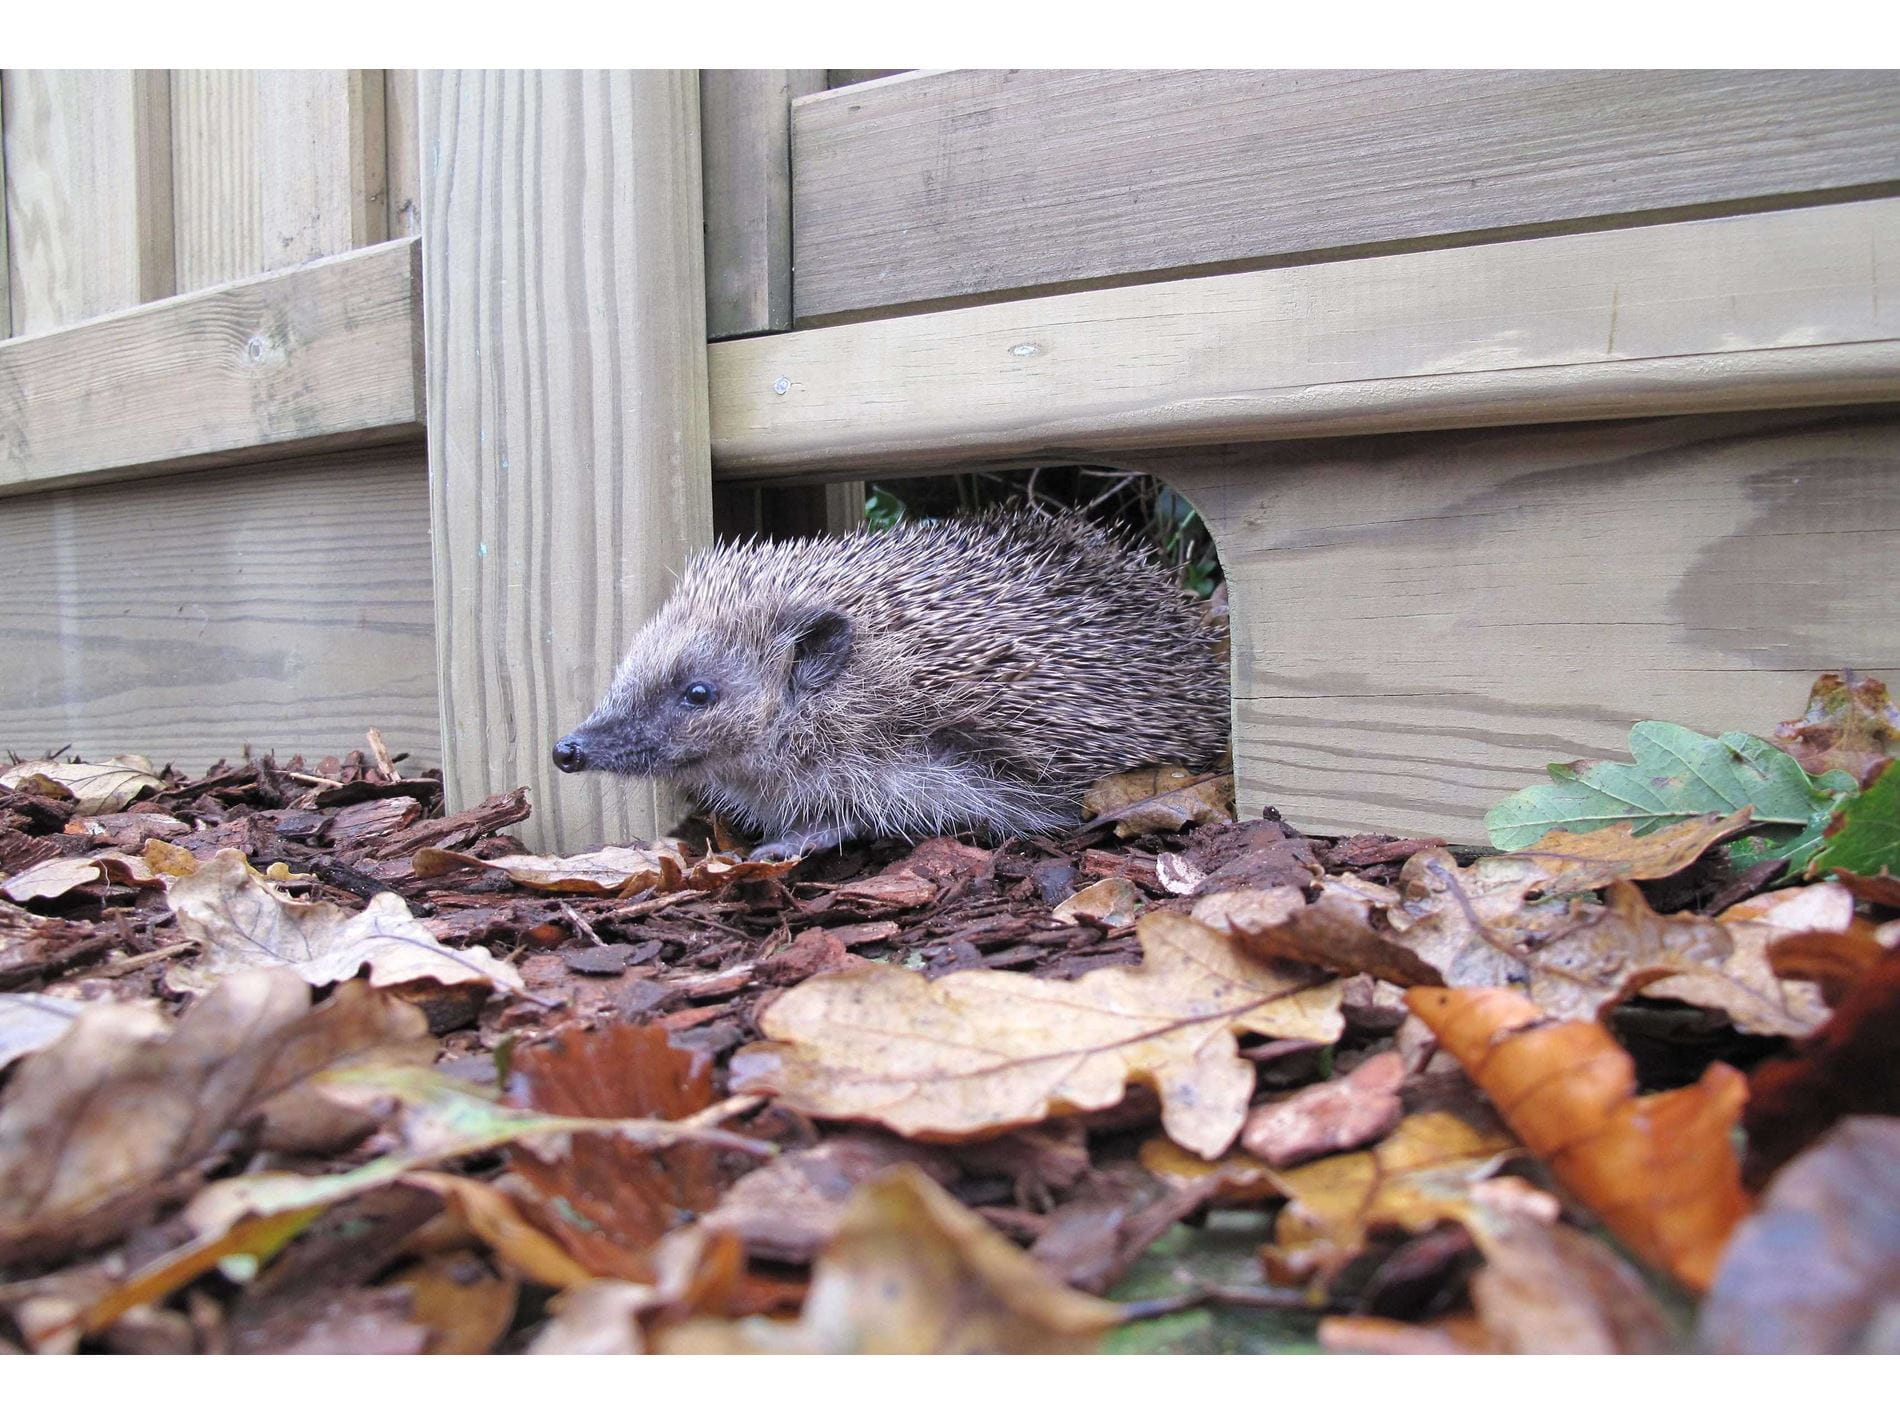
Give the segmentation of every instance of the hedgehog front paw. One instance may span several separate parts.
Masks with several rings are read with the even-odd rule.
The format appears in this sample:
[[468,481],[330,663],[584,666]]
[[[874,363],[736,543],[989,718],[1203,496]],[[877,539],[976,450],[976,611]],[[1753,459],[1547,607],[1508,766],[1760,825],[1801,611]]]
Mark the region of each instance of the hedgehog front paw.
[[825,826],[790,832],[753,848],[749,858],[754,861],[777,860],[795,860],[838,847],[854,833],[854,828],[847,826]]

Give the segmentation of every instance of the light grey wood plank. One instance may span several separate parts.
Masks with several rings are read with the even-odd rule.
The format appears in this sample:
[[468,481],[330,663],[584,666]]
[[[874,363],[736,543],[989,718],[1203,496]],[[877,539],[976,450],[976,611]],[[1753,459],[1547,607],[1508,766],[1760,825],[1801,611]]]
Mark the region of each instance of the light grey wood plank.
[[243,459],[419,436],[424,399],[417,360],[420,315],[418,242],[413,239],[359,250],[286,273],[205,290],[44,334],[0,342],[0,497],[36,488]]
[[102,70],[8,70],[0,94],[0,132],[4,138],[12,334],[25,335],[92,318],[170,294],[174,289],[169,83],[166,71]]
[[790,329],[792,318],[790,105],[794,98],[824,88],[824,71],[810,70],[701,70],[708,335],[714,339]]
[[93,757],[136,751],[194,772],[245,749],[316,756],[359,746],[370,725],[423,768],[439,762],[426,462],[419,444],[378,451],[24,496],[0,504],[0,635],[0,749],[28,757],[66,746]]
[[1164,457],[1131,453],[1127,461],[1167,478],[1204,516],[1226,568],[1233,620],[1237,766],[1244,814],[1274,804],[1300,828],[1321,832],[1381,831],[1483,842],[1482,814],[1511,791],[1543,780],[1545,763],[1601,755],[1628,761],[1627,730],[1637,720],[1659,717],[1708,731],[1767,731],[1801,711],[1813,677],[1845,666],[1892,679],[1900,663],[1900,406],[1276,443]]
[[383,72],[375,70],[175,70],[171,86],[177,290],[187,291],[300,264],[382,241],[388,236]]
[[536,815],[523,834],[538,844],[570,847],[662,831],[675,819],[672,799],[649,784],[556,774],[549,749],[594,706],[635,627],[664,599],[688,550],[711,539],[699,111],[695,72],[431,73],[422,76],[424,267],[439,664],[449,798],[460,805],[523,783],[532,786]]
[[1787,211],[1385,256],[1061,295],[720,343],[710,352],[715,466],[724,477],[938,468],[1025,459],[1072,460],[1107,450],[1239,440],[1900,399],[1900,198]]
[[1774,199],[1900,181],[1900,75],[1890,71],[958,71],[923,74],[811,96],[794,105],[796,309],[800,321],[1216,264],[1288,258],[1359,245],[1441,241],[1450,236]]

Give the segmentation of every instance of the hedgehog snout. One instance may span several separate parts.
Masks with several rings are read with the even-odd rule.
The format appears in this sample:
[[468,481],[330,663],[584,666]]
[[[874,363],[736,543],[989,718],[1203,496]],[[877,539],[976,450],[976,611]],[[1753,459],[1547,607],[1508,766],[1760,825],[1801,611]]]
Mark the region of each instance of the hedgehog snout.
[[588,764],[586,745],[578,734],[570,734],[555,742],[553,749],[553,759],[558,769],[565,773],[577,773],[585,769]]

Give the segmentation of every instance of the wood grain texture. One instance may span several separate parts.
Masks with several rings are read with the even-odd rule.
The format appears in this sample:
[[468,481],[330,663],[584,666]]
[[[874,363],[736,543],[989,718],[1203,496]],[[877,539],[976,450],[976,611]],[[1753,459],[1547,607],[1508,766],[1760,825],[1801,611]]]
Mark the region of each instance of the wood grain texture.
[[[11,311],[11,267],[8,257],[8,224],[5,208],[5,148],[4,133],[0,130],[0,341],[12,334]],[[0,71],[0,123],[4,122],[6,79],[4,71]]]
[[1220,441],[1870,401],[1900,398],[1900,198],[1378,257],[1056,296],[721,343],[712,350],[714,461],[721,476],[943,468],[1021,459],[1074,460],[1108,450]]
[[0,506],[0,567],[18,574],[0,582],[0,747],[28,757],[65,746],[94,757],[136,751],[195,772],[246,747],[317,756],[359,746],[369,725],[425,768],[439,762],[425,455],[419,445],[209,474],[27,495]]
[[914,71],[899,69],[835,69],[824,71],[825,81],[823,88],[834,89],[860,84],[888,77],[907,74]]
[[438,648],[449,798],[459,804],[528,783],[537,812],[525,835],[536,843],[566,846],[652,834],[674,821],[673,800],[649,783],[558,776],[549,760],[552,742],[593,708],[636,626],[664,599],[688,550],[710,539],[699,108],[694,72],[423,74],[424,254]]
[[1217,263],[1252,262],[1365,244],[1385,244],[1740,202],[1900,180],[1900,77],[1889,71],[1464,71],[986,71],[928,72],[813,96],[794,105],[797,308],[798,321]]
[[388,231],[391,238],[417,236],[421,233],[418,71],[411,69],[391,69],[384,72]]
[[418,241],[413,239],[344,254],[291,272],[209,289],[41,335],[0,342],[0,497],[31,489],[249,458],[420,436],[424,399],[417,357],[420,325]]
[[708,335],[712,339],[790,329],[792,321],[790,107],[794,98],[824,88],[823,70],[705,70],[700,73]]
[[0,133],[4,136],[6,220],[12,335],[19,336],[48,330],[158,298],[174,291],[169,85],[166,71],[8,70],[0,91]]
[[1168,479],[1205,517],[1227,570],[1234,629],[1236,757],[1245,814],[1273,804],[1304,830],[1433,834],[1483,843],[1482,813],[1508,793],[1541,780],[1545,763],[1601,755],[1626,760],[1628,726],[1649,717],[1705,729],[1765,731],[1799,713],[1814,675],[1846,666],[1892,679],[1900,661],[1900,406],[1841,411],[1709,417],[1268,444],[1128,461]]
[[378,70],[179,70],[171,76],[177,290],[187,291],[300,264],[384,240],[388,236],[384,75]]

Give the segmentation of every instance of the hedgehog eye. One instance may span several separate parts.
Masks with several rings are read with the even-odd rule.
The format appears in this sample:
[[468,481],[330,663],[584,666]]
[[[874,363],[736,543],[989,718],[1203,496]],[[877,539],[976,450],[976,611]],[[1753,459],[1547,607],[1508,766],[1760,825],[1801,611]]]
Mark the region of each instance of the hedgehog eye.
[[700,708],[710,706],[717,700],[718,691],[712,684],[702,681],[696,681],[686,686],[681,695],[682,701],[691,707]]

